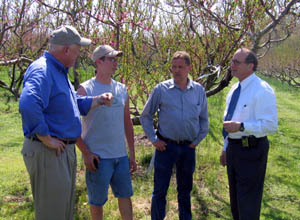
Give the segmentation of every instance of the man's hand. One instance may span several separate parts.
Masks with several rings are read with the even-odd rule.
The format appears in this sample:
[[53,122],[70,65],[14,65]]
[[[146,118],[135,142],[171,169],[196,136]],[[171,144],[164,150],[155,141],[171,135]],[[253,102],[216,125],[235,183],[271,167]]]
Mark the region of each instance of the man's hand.
[[166,143],[165,142],[161,140],[157,140],[157,141],[152,143],[156,148],[157,150],[161,151],[165,151],[166,149]]
[[137,166],[136,161],[135,159],[131,159],[130,157],[130,172],[131,174],[135,172],[137,170]]
[[112,93],[108,92],[106,93],[104,93],[96,97],[97,99],[97,103],[98,105],[102,105],[111,106],[113,102],[113,97]]
[[100,161],[99,156],[90,152],[86,152],[88,153],[82,154],[84,159],[84,163],[87,169],[90,171],[96,172],[97,171],[97,167],[95,166],[94,161],[95,160],[96,160],[98,165]]
[[239,131],[241,126],[241,122],[229,121],[224,121],[223,124],[223,126],[226,132],[227,131],[229,133],[237,132]]
[[37,138],[45,145],[49,148],[52,149],[56,150],[56,155],[58,156],[62,153],[64,152],[66,146],[65,143],[64,143],[60,140],[56,138],[49,136],[51,135],[45,136],[41,136],[37,134],[36,133]]
[[220,163],[222,166],[226,166],[226,151],[222,151],[221,155],[220,156]]

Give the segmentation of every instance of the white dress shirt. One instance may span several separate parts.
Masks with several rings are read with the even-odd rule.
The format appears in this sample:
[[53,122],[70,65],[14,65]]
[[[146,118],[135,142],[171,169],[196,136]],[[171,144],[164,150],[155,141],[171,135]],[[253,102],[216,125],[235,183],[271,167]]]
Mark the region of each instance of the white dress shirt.
[[226,108],[224,113],[224,117],[226,115],[233,91],[237,88],[239,83],[241,84],[241,92],[234,112],[231,121],[243,122],[245,128],[243,132],[240,131],[228,134],[224,141],[224,146],[223,150],[225,151],[227,147],[228,143],[228,137],[234,139],[239,139],[243,136],[248,136],[252,135],[258,138],[269,135],[276,132],[278,126],[277,115],[276,98],[275,94],[273,90],[268,83],[259,78],[255,73],[253,73],[241,82],[236,83],[231,89],[228,94],[226,100]]

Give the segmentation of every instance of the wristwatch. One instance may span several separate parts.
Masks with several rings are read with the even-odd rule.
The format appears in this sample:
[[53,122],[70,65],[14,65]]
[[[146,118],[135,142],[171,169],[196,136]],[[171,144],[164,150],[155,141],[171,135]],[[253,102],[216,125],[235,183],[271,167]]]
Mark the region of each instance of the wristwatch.
[[239,131],[243,132],[245,130],[243,121],[240,126],[240,127]]

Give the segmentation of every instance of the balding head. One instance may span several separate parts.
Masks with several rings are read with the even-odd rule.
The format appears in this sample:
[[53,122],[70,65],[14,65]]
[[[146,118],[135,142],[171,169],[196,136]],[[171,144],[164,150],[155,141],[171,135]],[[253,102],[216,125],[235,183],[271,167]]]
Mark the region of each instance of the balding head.
[[248,64],[253,64],[253,71],[256,71],[257,69],[258,61],[256,56],[254,52],[247,48],[242,48],[238,49],[236,53],[240,52],[244,54],[245,54],[245,62]]
[[241,81],[248,77],[250,75],[255,71],[256,71],[257,65],[257,59],[254,53],[250,50],[246,48],[241,48],[237,50],[232,59],[231,66],[231,70],[232,76],[236,77]]

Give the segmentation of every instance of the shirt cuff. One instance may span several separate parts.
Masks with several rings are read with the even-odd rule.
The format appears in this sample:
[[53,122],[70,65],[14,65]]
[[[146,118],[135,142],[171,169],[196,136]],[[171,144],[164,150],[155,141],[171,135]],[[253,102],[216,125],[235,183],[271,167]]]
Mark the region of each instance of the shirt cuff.
[[154,136],[150,138],[149,136],[149,138],[152,143],[153,143],[159,140],[157,136],[158,135],[154,135]]

